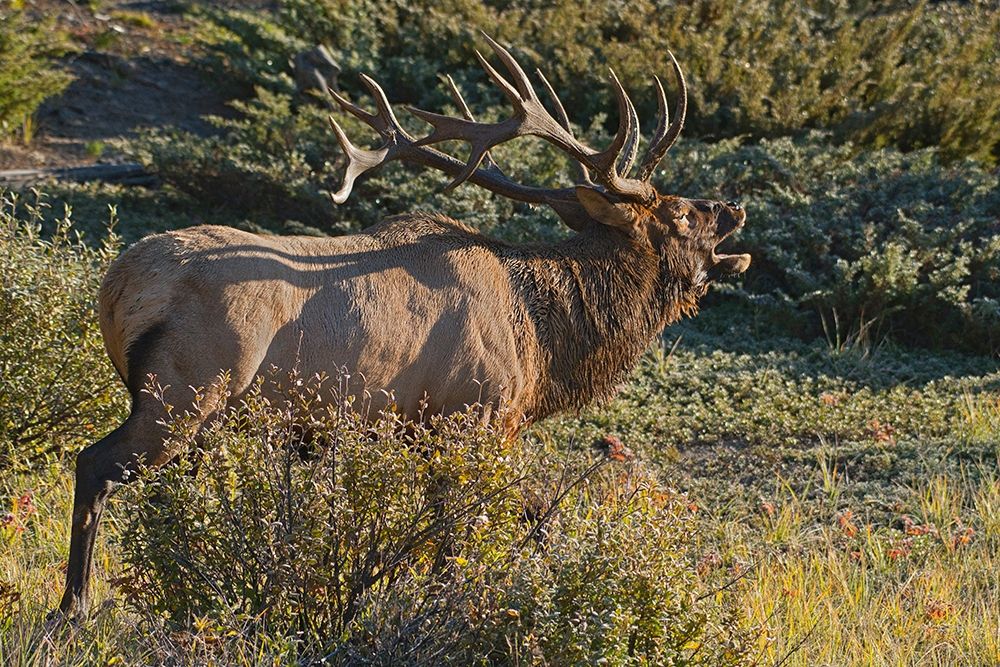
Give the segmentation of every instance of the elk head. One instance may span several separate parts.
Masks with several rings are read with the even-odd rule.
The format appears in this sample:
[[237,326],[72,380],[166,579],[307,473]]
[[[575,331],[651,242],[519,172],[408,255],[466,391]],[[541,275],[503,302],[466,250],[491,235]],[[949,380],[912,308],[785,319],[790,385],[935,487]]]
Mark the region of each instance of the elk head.
[[[666,96],[659,78],[653,77],[658,98],[658,124],[647,149],[636,165],[639,142],[639,123],[635,107],[612,69],[609,76],[618,101],[619,125],[612,143],[598,152],[575,137],[561,101],[540,70],[534,71],[550,97],[555,115],[545,107],[522,67],[506,49],[484,33],[487,42],[510,74],[506,79],[477,51],[480,64],[511,103],[514,113],[508,119],[494,123],[477,123],[451,76],[446,77],[453,97],[464,117],[453,117],[408,107],[409,111],[433,126],[431,134],[416,140],[399,123],[382,88],[366,74],[360,78],[375,99],[377,111],[371,114],[330,88],[329,92],[338,105],[376,130],[384,141],[375,151],[354,147],[332,115],[329,121],[349,161],[342,186],[332,197],[335,203],[344,203],[361,173],[393,160],[405,160],[438,169],[454,177],[446,191],[468,181],[517,201],[550,206],[569,227],[582,233],[612,229],[660,256],[668,272],[700,290],[711,281],[747,270],[751,260],[748,254],[730,255],[716,253],[717,246],[745,223],[746,211],[736,202],[720,202],[660,194],[651,182],[655,169],[681,133],[687,110],[687,89],[684,76],[673,54],[668,52],[680,89],[677,108],[671,121]],[[575,162],[580,173],[576,187],[551,189],[520,184],[507,178],[490,155],[491,147],[525,135],[536,136],[557,147]],[[466,141],[471,147],[470,156],[463,162],[432,147],[449,140]]]

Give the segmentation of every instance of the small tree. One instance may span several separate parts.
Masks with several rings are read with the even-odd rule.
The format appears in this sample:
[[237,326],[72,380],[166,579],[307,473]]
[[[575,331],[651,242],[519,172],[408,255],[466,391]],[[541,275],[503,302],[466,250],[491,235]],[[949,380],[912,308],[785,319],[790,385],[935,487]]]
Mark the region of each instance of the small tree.
[[46,99],[62,92],[72,79],[70,75],[54,65],[54,59],[68,49],[64,34],[55,29],[55,20],[51,18],[40,19],[28,15],[13,2],[4,7],[0,7],[0,137],[13,135],[19,132],[26,143],[30,142],[32,132],[32,116],[42,102]]

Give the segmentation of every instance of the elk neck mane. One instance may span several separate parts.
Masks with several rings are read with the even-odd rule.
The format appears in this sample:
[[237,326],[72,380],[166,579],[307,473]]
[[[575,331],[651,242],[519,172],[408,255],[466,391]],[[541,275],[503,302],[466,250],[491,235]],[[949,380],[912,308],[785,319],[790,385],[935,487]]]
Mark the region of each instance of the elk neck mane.
[[563,410],[578,410],[594,400],[608,399],[628,376],[652,340],[667,325],[696,311],[699,291],[673,272],[671,263],[651,248],[603,226],[598,226],[556,244],[505,245],[501,258],[523,303],[526,330],[534,332],[541,369],[540,385],[529,418],[539,419]]

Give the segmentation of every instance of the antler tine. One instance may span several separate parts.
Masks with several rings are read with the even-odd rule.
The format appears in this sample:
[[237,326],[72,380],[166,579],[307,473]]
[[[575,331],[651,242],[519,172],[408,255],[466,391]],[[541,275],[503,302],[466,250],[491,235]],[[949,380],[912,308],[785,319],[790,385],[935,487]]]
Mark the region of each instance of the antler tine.
[[[663,82],[654,73],[653,82],[656,86],[656,130],[653,134],[653,138],[648,141],[650,149],[663,141],[663,137],[666,136],[670,118],[669,106],[667,102],[667,94],[663,89]],[[640,166],[637,178],[644,181],[649,179],[656,170],[656,166],[659,161],[649,164],[651,152],[647,150]]]
[[520,104],[521,100],[519,92],[501,75],[497,71],[477,49],[475,54],[480,64],[491,78],[501,89],[511,102],[516,106]]
[[449,192],[453,190],[470,178],[479,168],[480,164],[484,161],[488,153],[490,144],[487,143],[482,145],[478,145],[474,144],[468,160],[465,165],[464,169],[458,174],[454,178],[443,190],[443,192]]
[[362,73],[360,77],[363,83],[369,91],[376,103],[378,114],[373,116],[373,121],[377,122],[381,127],[376,127],[374,123],[369,123],[383,135],[388,132],[393,131],[411,139],[400,124],[393,111],[384,91],[376,81],[367,75]]
[[626,177],[634,162],[638,148],[639,130],[639,123],[637,113],[632,102],[613,69],[608,68],[618,97],[620,117],[618,135],[609,150],[619,144],[616,159],[616,170],[618,175]]
[[[540,68],[536,68],[535,72],[545,88],[556,109],[558,121],[567,132],[573,137],[573,133],[568,116],[562,103],[551,84],[544,75]],[[592,183],[587,167],[582,162],[574,161],[577,166],[580,173],[580,180],[585,183]]]
[[556,93],[550,83],[539,68],[536,68],[535,73],[541,81],[546,89],[556,108],[559,122],[566,131],[572,134],[572,129],[566,112],[561,100]]
[[331,87],[327,86],[326,91],[336,102],[343,110],[353,115],[367,124],[372,126],[377,116],[366,111],[359,106],[351,102]]
[[615,193],[648,198],[651,190],[647,184],[627,178],[624,167],[631,167],[638,141],[638,119],[632,103],[613,70],[610,70],[611,79],[617,95],[619,110],[619,126],[612,144],[603,151],[590,155],[589,160],[598,172],[600,182]]
[[664,153],[672,147],[679,135],[683,127],[686,117],[687,106],[688,100],[686,80],[678,62],[672,52],[668,51],[680,89],[677,107],[675,114],[667,133],[662,140],[663,145],[662,149]]
[[449,87],[452,98],[462,113],[465,119],[472,122],[477,122],[466,102],[459,89],[451,76],[446,74],[443,78]]
[[633,130],[629,137],[629,141],[623,154],[623,159],[618,166],[618,171],[622,176],[627,177],[635,162],[638,153],[640,133],[639,132],[640,127],[638,115],[634,106],[629,99],[629,109],[631,117],[631,122]]
[[502,61],[514,79],[514,84],[523,101],[537,100],[537,96],[526,74],[519,64],[509,51],[494,40],[487,33],[483,32],[482,33],[492,49]]
[[637,178],[645,182],[649,181],[663,157],[678,137],[685,121],[687,106],[687,85],[682,71],[672,52],[668,52],[680,89],[678,104],[672,121],[667,127],[667,121],[669,117],[666,97],[662,84],[658,78],[654,77],[658,94],[658,123],[655,135],[641,162]]
[[[463,97],[460,90],[451,76],[446,74],[444,78],[449,87],[452,98],[455,103],[459,108],[466,120],[475,123],[475,118]],[[484,157],[483,162],[486,168],[491,168],[500,169],[488,150]]]
[[331,194],[331,199],[337,204],[343,204],[348,198],[353,188],[354,183],[359,176],[369,170],[382,164],[389,153],[389,149],[384,147],[376,150],[360,149],[352,144],[333,116],[329,116],[329,121],[338,141],[348,160],[347,166],[341,188],[335,193]]

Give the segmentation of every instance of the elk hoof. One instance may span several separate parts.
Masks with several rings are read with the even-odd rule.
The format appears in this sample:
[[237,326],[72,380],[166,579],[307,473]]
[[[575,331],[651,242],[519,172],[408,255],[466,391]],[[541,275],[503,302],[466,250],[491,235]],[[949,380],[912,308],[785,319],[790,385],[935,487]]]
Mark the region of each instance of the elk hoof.
[[67,629],[74,630],[78,628],[80,624],[80,619],[73,615],[65,613],[58,608],[49,612],[46,616],[43,628],[45,636],[52,636]]

